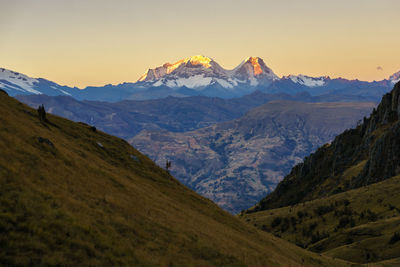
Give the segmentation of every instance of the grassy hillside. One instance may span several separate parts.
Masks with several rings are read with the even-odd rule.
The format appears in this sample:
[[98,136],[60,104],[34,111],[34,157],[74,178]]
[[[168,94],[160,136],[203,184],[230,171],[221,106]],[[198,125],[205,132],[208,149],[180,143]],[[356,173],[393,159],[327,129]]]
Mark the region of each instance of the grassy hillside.
[[165,265],[227,266],[326,265],[341,265],[346,263],[309,252],[246,224],[220,209],[213,203],[183,186],[167,173],[122,140],[97,131],[86,125],[73,122],[47,114],[48,122],[40,122],[36,111],[0,92],[0,265],[138,265],[142,266]]
[[309,201],[291,206],[242,215],[242,219],[255,226],[265,231],[271,232],[276,235],[312,251],[358,263],[377,262],[400,257],[400,199],[398,195],[400,188],[400,175],[378,183],[341,193],[325,198]]

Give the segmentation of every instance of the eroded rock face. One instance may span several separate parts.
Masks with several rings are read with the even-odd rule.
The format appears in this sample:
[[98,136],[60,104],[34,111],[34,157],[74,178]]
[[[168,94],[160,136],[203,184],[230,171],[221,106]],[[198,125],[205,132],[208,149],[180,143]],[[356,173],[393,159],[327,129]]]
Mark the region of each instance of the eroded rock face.
[[131,139],[130,143],[157,162],[161,167],[167,159],[172,161],[172,174],[187,185],[203,195],[211,199],[230,212],[236,213],[253,205],[266,194],[272,191],[293,166],[302,161],[303,157],[313,151],[318,147],[330,141],[340,132],[355,125],[357,121],[372,110],[374,103],[306,103],[286,101],[275,101],[250,111],[244,116],[236,120],[218,124],[191,132],[181,133],[176,133],[165,131],[143,131],[135,137]]
[[399,104],[400,84],[398,82],[394,89],[383,97],[381,104],[378,106],[377,111],[373,113],[366,127],[366,131],[362,133],[365,140],[373,140],[370,136],[371,130],[374,129],[378,132],[374,134],[375,139],[373,142],[369,141],[369,147],[367,163],[360,175],[356,178],[354,183],[356,186],[360,186],[383,180],[391,177],[400,174],[400,128],[399,113],[400,111]]

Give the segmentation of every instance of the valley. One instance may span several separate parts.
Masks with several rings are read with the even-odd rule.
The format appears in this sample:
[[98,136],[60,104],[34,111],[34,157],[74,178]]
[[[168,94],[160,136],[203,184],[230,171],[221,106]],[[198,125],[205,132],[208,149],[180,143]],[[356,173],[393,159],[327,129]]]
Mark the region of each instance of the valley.
[[202,129],[181,133],[176,133],[165,131],[143,131],[128,141],[134,146],[151,158],[162,167],[167,159],[173,162],[171,173],[186,185],[206,197],[212,200],[225,209],[235,214],[252,206],[264,196],[273,190],[294,165],[302,161],[304,157],[322,145],[330,141],[338,134],[344,130],[355,126],[359,119],[369,114],[375,105],[374,103],[311,103],[284,101],[273,101],[253,109],[238,119],[232,121],[219,123]]

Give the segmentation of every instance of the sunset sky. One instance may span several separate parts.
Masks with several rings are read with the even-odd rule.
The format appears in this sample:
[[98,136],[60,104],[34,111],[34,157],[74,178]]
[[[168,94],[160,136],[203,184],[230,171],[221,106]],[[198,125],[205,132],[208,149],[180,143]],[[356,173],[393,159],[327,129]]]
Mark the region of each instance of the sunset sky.
[[64,85],[83,87],[91,85],[117,84],[123,82],[135,82],[147,69],[194,55],[201,54],[212,58],[225,68],[233,68],[248,56],[259,56],[279,76],[300,73],[313,76],[328,75],[332,77],[357,78],[363,80],[381,80],[400,70],[400,0],[250,0],[181,0],[126,1],[90,0],[42,0],[18,1],[0,0],[0,67],[11,69],[34,77],[42,77]]

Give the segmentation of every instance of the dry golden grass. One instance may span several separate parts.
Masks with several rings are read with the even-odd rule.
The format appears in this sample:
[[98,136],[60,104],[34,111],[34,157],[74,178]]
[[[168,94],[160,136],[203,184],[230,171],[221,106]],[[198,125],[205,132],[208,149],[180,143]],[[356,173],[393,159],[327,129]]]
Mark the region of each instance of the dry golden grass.
[[[35,111],[0,92],[0,265],[90,265],[191,266],[278,266],[347,265],[344,261],[336,260],[307,251],[267,233],[260,231],[218,208],[215,204],[185,187],[146,157],[122,140],[91,129],[86,125],[75,123],[59,117],[48,115],[49,123],[41,123]],[[49,139],[55,146],[37,141],[39,137]]]
[[[314,200],[287,207],[242,215],[242,219],[249,223],[299,245],[315,252],[357,263],[381,262],[389,267],[390,259],[400,258],[400,240],[391,243],[393,235],[400,232],[400,198],[398,194],[400,190],[400,175],[390,179],[374,184],[327,197]],[[344,173],[350,176],[359,171],[364,162],[359,163]]]

